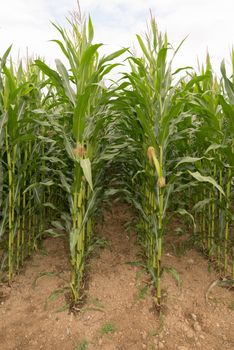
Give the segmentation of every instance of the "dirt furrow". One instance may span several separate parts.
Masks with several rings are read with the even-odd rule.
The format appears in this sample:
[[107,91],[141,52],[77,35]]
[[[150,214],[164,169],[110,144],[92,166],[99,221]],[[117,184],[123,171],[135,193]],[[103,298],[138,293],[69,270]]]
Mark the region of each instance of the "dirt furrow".
[[141,260],[140,249],[137,245],[135,233],[130,224],[134,216],[125,204],[114,204],[111,212],[105,211],[103,224],[97,225],[97,234],[100,240],[106,243],[104,248],[97,248],[88,262],[87,270],[86,299],[82,309],[77,315],[67,312],[65,295],[68,291],[70,274],[66,242],[65,238],[47,239],[44,243],[44,250],[38,251],[28,263],[20,275],[15,277],[11,287],[0,285],[0,350],[32,350],[36,349],[55,350],[138,350],[142,349],[153,350],[159,349],[180,350],[201,349],[205,350],[234,349],[233,292],[216,286],[209,295],[209,304],[205,299],[205,294],[211,282],[217,279],[217,273],[208,271],[206,260],[192,249],[179,258],[168,246],[164,255],[164,265],[174,267],[182,280],[182,286],[178,287],[175,280],[170,273],[163,274],[163,299],[164,307],[160,316],[153,307],[153,292],[149,277],[136,262]]

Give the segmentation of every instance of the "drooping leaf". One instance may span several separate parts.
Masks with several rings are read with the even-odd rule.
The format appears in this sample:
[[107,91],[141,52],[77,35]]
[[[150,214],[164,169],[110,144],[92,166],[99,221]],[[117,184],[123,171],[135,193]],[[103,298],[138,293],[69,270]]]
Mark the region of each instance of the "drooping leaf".
[[213,160],[213,158],[201,157],[190,157],[188,156],[183,158],[176,164],[176,168],[180,165],[186,163],[194,163],[199,161],[203,159],[209,160]]
[[181,287],[182,283],[182,280],[181,280],[179,272],[173,267],[164,266],[166,267],[162,268],[167,272],[170,273],[175,280],[178,287]]
[[217,190],[225,196],[225,194],[222,188],[213,178],[209,176],[205,176],[201,175],[197,170],[197,172],[193,172],[189,171],[187,172],[198,181],[201,182],[209,183],[213,185]]
[[195,220],[192,214],[190,213],[186,210],[182,208],[180,208],[175,212],[183,216],[185,215],[189,217],[192,221],[194,226],[195,229],[196,227],[196,225]]
[[55,86],[60,87],[62,86],[62,82],[60,77],[58,73],[54,70],[52,69],[42,61],[40,60],[35,60],[35,63],[42,71],[44,73],[52,80],[55,85]]

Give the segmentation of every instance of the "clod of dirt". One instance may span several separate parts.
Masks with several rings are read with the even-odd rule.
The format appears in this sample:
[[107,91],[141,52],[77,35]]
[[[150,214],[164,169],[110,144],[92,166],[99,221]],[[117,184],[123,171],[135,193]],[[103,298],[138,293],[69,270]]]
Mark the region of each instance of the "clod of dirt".
[[193,328],[194,326],[194,330],[197,332],[201,332],[202,329],[199,323],[197,322],[195,322]]

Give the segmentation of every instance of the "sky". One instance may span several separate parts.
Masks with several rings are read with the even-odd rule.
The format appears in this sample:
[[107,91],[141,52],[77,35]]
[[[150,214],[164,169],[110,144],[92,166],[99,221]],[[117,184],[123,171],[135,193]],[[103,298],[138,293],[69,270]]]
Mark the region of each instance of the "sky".
[[[155,16],[159,30],[163,32],[167,31],[169,41],[175,48],[187,35],[188,37],[177,55],[175,63],[176,67],[191,66],[197,67],[197,60],[204,62],[207,50],[209,51],[215,72],[219,72],[220,63],[224,57],[228,66],[230,62],[230,54],[234,41],[234,0],[101,0],[79,0],[83,14],[91,14],[95,29],[95,42],[101,42],[105,44],[103,49],[106,54],[121,48],[136,45],[135,34],[143,34],[146,30],[146,24],[150,17],[149,8]],[[19,54],[23,58],[28,50],[30,55],[39,55],[45,58],[49,64],[53,64],[55,58],[63,58],[59,49],[51,40],[60,37],[50,22],[55,22],[67,27],[66,17],[73,10],[77,8],[76,0],[0,0],[0,57],[13,42],[12,54],[15,60]]]

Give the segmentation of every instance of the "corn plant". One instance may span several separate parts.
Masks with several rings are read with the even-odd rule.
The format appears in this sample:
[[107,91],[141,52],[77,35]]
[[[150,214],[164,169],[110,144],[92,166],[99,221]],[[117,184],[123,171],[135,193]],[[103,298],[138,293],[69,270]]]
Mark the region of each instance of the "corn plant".
[[[231,114],[225,114],[223,107],[225,103],[225,93],[223,94],[222,83],[218,83],[218,79],[213,74],[210,60],[208,54],[207,58],[206,69],[202,68],[201,75],[194,75],[191,80],[195,82],[186,92],[187,106],[193,114],[194,129],[192,142],[191,143],[194,156],[194,168],[191,174],[198,182],[199,187],[195,186],[193,192],[195,200],[193,211],[197,226],[197,230],[201,235],[201,244],[211,260],[217,260],[220,272],[227,273],[227,252],[230,248],[228,233],[228,229],[230,218],[229,204],[231,191],[232,165],[233,151],[230,146],[232,143],[231,138],[233,128]],[[222,66],[222,73],[225,79],[226,76],[224,63]],[[208,186],[207,182],[212,185]]]
[[142,151],[142,155],[139,161],[142,167],[138,170],[139,174],[141,195],[140,199],[141,205],[147,219],[142,221],[143,226],[146,238],[146,248],[149,264],[149,268],[154,278],[157,291],[156,295],[158,304],[161,302],[161,291],[162,255],[163,239],[165,227],[165,219],[169,196],[173,188],[173,182],[170,178],[170,172],[168,164],[168,152],[171,140],[175,133],[176,124],[187,117],[182,112],[183,103],[178,99],[177,86],[172,87],[172,82],[171,61],[167,62],[168,52],[171,48],[167,40],[167,35],[163,36],[158,31],[155,20],[151,18],[151,30],[146,36],[145,42],[139,35],[137,38],[143,56],[139,58],[132,56],[128,59],[132,70],[130,74],[125,74],[125,79],[130,83],[131,89],[126,89],[125,94],[132,111],[137,121],[140,132],[140,139],[136,140],[141,143]]
[[[63,184],[66,180],[66,190],[69,197],[71,221],[70,234],[70,246],[72,269],[71,289],[74,303],[78,302],[80,298],[80,290],[84,272],[84,262],[87,249],[92,237],[92,219],[90,215],[92,207],[95,203],[99,189],[98,184],[101,178],[98,173],[95,178],[95,161],[98,168],[98,139],[105,120],[108,116],[108,100],[110,94],[103,84],[103,77],[118,64],[109,64],[112,60],[124,53],[125,49],[121,50],[103,58],[99,58],[98,50],[102,44],[92,44],[94,34],[92,22],[90,18],[85,22],[77,13],[70,21],[72,36],[55,23],[54,25],[62,37],[62,41],[54,40],[61,48],[67,60],[69,66],[68,70],[60,60],[56,60],[57,71],[51,69],[43,62],[37,59],[36,64],[50,79],[49,83],[55,87],[57,92],[57,109],[63,104],[65,113],[62,118],[55,118],[51,121],[51,125],[60,136],[61,147],[65,147],[73,169],[69,180],[63,178]],[[90,168],[93,161],[94,169]]]
[[[42,96],[40,90],[41,75],[37,68],[29,59],[25,67],[21,62],[15,65],[11,59],[7,60],[10,51],[10,47],[6,52],[1,61],[0,82],[0,96],[1,126],[0,130],[1,138],[1,172],[2,176],[1,181],[1,226],[0,236],[3,246],[7,243],[6,253],[2,257],[2,267],[4,271],[7,265],[9,282],[11,280],[14,271],[19,271],[26,257],[28,257],[37,246],[37,242],[44,230],[45,212],[44,204],[46,200],[44,185],[49,186],[51,181],[47,177],[46,172],[37,172],[43,164],[43,158],[46,152],[45,143],[43,139],[43,120],[40,118],[34,119],[32,110],[40,107]],[[6,257],[7,256],[8,263],[6,265]]]
[[[173,60],[181,45],[175,50],[168,41],[167,36],[158,30],[155,19],[151,16],[150,27],[145,36],[136,35],[140,54],[134,54],[128,49],[122,49],[109,55],[101,57],[99,53],[102,44],[94,44],[94,31],[91,18],[83,19],[79,13],[74,13],[68,21],[69,28],[65,29],[57,24],[53,24],[61,38],[53,40],[60,48],[64,56],[64,62],[57,59],[54,70],[41,59],[13,64],[9,48],[0,60],[0,247],[1,269],[11,282],[14,273],[19,271],[24,261],[36,249],[40,240],[47,235],[68,234],[71,265],[71,296],[73,305],[81,302],[87,256],[93,250],[95,221],[102,208],[110,199],[112,195],[119,195],[136,209],[139,217],[137,222],[138,238],[144,249],[148,264],[148,269],[154,281],[157,306],[161,304],[161,277],[165,269],[176,275],[176,270],[163,264],[164,240],[168,221],[174,215],[186,216],[191,224],[188,230],[210,260],[216,263],[222,275],[229,276],[232,267],[232,279],[234,277],[233,226],[234,110],[234,70],[229,78],[223,61],[221,65],[221,80],[214,74],[209,55],[199,72],[188,66],[173,71]],[[105,86],[104,80],[112,70],[120,64],[115,62],[125,53],[129,54],[126,61],[129,68],[117,82],[110,82]],[[234,52],[232,52],[232,70],[234,66]]]
[[[203,167],[208,166],[210,171],[213,158],[199,154],[199,149],[196,153],[192,147],[207,127],[207,123],[214,122],[212,138],[219,134],[219,130],[214,130],[217,122],[220,117],[220,111],[217,94],[219,90],[215,92],[215,96],[210,92],[211,74],[209,67],[209,58],[207,62],[207,70],[202,76],[198,76],[194,73],[186,73],[186,77],[174,79],[183,69],[172,72],[172,61],[179,48],[169,55],[172,48],[168,42],[167,37],[159,32],[154,18],[151,18],[151,31],[147,33],[144,40],[141,36],[136,36],[143,55],[139,58],[134,56],[129,57],[131,72],[123,75],[127,83],[121,98],[127,102],[125,108],[128,112],[129,122],[134,124],[136,119],[138,126],[138,134],[134,139],[136,144],[141,145],[142,150],[135,164],[135,179],[138,184],[138,193],[135,197],[135,203],[140,210],[141,220],[140,229],[143,233],[143,239],[148,259],[148,266],[155,282],[157,304],[161,304],[161,277],[163,269],[162,264],[163,242],[165,231],[165,225],[167,221],[167,209],[170,202],[170,198],[173,193],[179,193],[187,188],[190,192],[188,198],[192,195],[191,188],[197,188],[202,184],[202,188],[209,189],[210,193],[216,193],[219,199],[225,195],[222,186],[217,183],[215,170],[206,175]],[[177,208],[176,213],[189,216],[196,230],[196,221],[191,212],[191,207],[184,202],[182,207]],[[210,243],[212,246],[214,239],[214,202],[211,206],[212,220],[210,227]],[[203,111],[196,119],[194,111],[203,105]],[[206,102],[206,109],[204,110],[205,103],[197,103],[203,98]],[[203,118],[203,128],[201,128],[199,119]],[[204,90],[199,88],[202,83]],[[212,115],[213,120],[208,119]],[[206,94],[201,94],[206,90]]]

